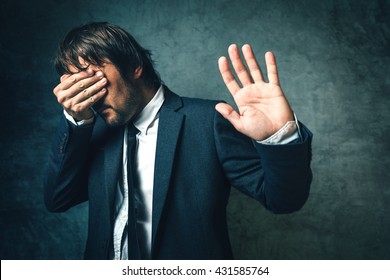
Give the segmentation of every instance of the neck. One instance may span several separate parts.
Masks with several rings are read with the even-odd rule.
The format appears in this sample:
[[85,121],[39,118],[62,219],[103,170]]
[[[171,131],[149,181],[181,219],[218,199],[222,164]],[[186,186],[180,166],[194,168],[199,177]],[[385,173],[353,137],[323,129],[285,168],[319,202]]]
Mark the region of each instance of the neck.
[[136,85],[140,94],[142,97],[141,105],[137,114],[138,115],[153,98],[156,94],[158,89],[158,87],[148,87],[141,79]]
[[144,98],[144,102],[143,107],[144,107],[152,100],[156,93],[158,89],[159,88],[144,88],[146,89],[142,89]]

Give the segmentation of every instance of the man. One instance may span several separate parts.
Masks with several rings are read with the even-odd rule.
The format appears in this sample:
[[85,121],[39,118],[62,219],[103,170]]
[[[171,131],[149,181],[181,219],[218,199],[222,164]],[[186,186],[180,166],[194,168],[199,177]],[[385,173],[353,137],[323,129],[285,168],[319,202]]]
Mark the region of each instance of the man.
[[53,91],[64,110],[51,154],[45,186],[45,204],[50,211],[60,212],[84,201],[89,201],[88,237],[85,254],[86,259],[222,259],[233,258],[227,230],[226,209],[231,185],[254,198],[275,213],[288,213],[300,209],[307,199],[311,182],[310,159],[311,133],[294,119],[294,115],[280,87],[275,59],[270,51],[265,56],[269,83],[265,82],[250,45],[244,45],[242,51],[250,72],[245,68],[236,45],[229,46],[229,56],[242,87],[234,77],[225,56],[219,59],[219,67],[223,80],[233,96],[239,111],[235,111],[230,105],[213,101],[179,97],[163,85],[153,67],[149,51],[145,50],[123,29],[108,23],[92,23],[71,30],[60,46],[56,60],[56,69],[61,76],[60,83]]

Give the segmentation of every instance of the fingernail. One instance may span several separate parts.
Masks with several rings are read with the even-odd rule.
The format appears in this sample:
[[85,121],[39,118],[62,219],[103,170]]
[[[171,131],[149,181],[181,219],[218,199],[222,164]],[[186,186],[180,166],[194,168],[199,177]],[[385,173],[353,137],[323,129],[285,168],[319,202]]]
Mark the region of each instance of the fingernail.
[[90,76],[93,75],[94,71],[93,70],[88,68],[87,70],[86,70],[88,75]]
[[105,84],[107,81],[106,77],[105,79],[104,77],[100,82],[101,84]]
[[104,76],[102,72],[101,71],[97,71],[99,72],[96,72],[96,76],[99,78],[102,78]]

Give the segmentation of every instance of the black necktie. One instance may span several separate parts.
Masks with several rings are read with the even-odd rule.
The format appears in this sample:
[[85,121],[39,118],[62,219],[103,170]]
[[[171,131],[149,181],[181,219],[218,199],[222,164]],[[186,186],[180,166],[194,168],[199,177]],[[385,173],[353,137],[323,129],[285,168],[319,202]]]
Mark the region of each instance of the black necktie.
[[135,161],[136,149],[136,136],[139,131],[131,122],[128,126],[128,138],[127,136],[128,144],[128,159],[127,163],[128,183],[128,199],[129,205],[128,212],[129,210],[128,217],[128,256],[129,260],[134,259],[141,259],[140,251],[139,246],[137,234],[137,218],[135,200],[136,184],[137,180],[136,171]]

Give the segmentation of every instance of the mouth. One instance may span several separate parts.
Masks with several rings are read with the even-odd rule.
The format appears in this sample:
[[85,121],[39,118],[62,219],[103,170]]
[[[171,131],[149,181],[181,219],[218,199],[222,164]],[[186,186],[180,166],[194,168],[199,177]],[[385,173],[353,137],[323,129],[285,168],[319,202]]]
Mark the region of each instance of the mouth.
[[107,110],[111,108],[108,106],[102,106],[100,107],[96,110],[95,111],[100,114],[102,114]]

